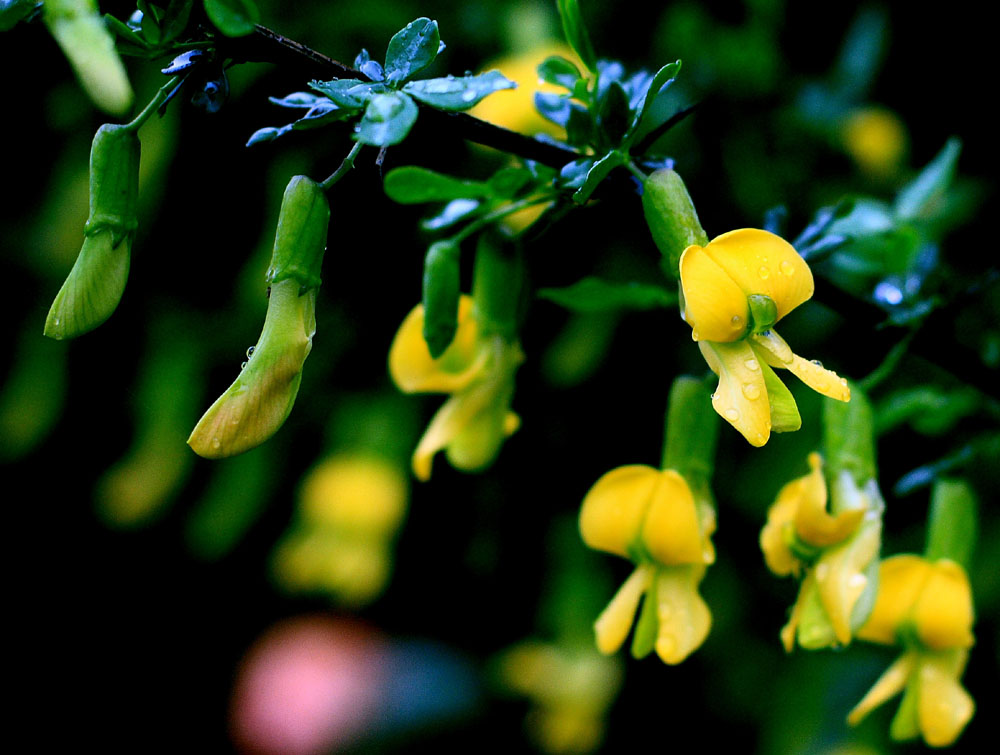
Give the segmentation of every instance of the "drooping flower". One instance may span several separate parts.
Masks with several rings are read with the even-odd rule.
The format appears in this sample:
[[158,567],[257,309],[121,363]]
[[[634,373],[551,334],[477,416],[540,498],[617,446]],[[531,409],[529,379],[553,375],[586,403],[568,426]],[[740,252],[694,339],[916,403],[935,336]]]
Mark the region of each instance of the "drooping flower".
[[904,646],[904,653],[879,679],[848,716],[848,723],[856,725],[872,710],[900,692],[904,692],[903,700],[891,726],[890,735],[897,740],[914,739],[920,734],[928,745],[936,747],[948,746],[956,740],[974,713],[975,703],[960,682],[974,638],[971,630],[974,617],[971,588],[965,570],[958,564],[947,559],[932,561],[916,555],[899,555],[884,560],[881,565],[879,594],[870,618],[858,632],[858,637],[875,643]]
[[629,465],[615,469],[601,477],[585,497],[580,514],[580,529],[584,541],[589,547],[632,559],[638,566],[594,624],[598,649],[607,654],[616,652],[627,637],[643,594],[646,598],[633,646],[633,654],[641,657],[654,648],[661,659],[668,664],[680,663],[703,643],[710,629],[711,613],[697,590],[708,564],[714,562],[715,554],[710,538],[715,528],[714,509],[709,501],[697,500],[685,479],[673,469],[660,470],[644,465]]
[[474,471],[489,465],[495,458],[504,439],[516,431],[520,423],[519,417],[509,409],[514,387],[514,375],[524,356],[518,344],[507,341],[499,334],[483,334],[473,299],[463,294],[459,303],[458,326],[452,344],[436,359],[432,358],[423,335],[423,305],[417,305],[405,319],[395,337],[389,353],[390,375],[399,389],[407,393],[447,393],[451,395],[430,422],[413,455],[412,465],[415,476],[424,482],[430,478],[433,456],[443,449],[452,465],[465,471]]
[[850,473],[844,470],[835,482],[833,514],[827,511],[828,492],[819,454],[809,455],[810,473],[785,485],[768,512],[768,520],[760,535],[760,543],[769,569],[778,576],[805,574],[789,621],[781,632],[782,643],[789,653],[797,641],[804,648],[815,649],[836,644],[845,645],[868,616],[877,586],[876,574],[881,538],[881,516],[884,505],[874,480],[859,488]]
[[802,424],[794,398],[771,368],[786,368],[819,393],[844,402],[851,398],[846,381],[819,364],[799,357],[773,329],[774,324],[813,295],[814,283],[808,265],[788,242],[771,233],[756,229],[741,229],[718,236],[703,247],[695,244],[686,248],[680,258],[683,318],[692,326],[692,335],[711,369],[719,376],[719,385],[712,398],[714,409],[756,447],[766,444],[771,432],[795,431]]

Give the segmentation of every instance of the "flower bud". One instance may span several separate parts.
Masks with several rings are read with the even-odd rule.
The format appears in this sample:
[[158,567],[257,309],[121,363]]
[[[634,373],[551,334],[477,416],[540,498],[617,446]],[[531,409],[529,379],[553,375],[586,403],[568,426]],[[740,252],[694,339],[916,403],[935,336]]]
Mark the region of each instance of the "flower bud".
[[46,0],[43,7],[43,20],[69,60],[80,82],[94,103],[103,110],[114,115],[124,115],[131,107],[133,95],[124,67],[115,49],[114,40],[98,10],[96,0]]
[[679,260],[685,249],[691,245],[706,246],[708,238],[700,223],[693,203],[679,174],[670,169],[661,169],[651,174],[644,183],[642,202],[645,218],[654,242],[665,258],[665,267],[674,277],[678,277]]
[[264,442],[278,430],[291,411],[300,383],[303,364],[311,349],[315,326],[315,304],[321,264],[326,245],[330,210],[326,198],[318,184],[303,176],[295,176],[285,191],[279,216],[271,265],[267,275],[270,291],[267,313],[262,333],[239,377],[206,412],[191,433],[188,443],[196,453],[207,458],[221,458],[245,452]]
[[140,144],[135,132],[122,125],[105,124],[97,131],[92,145],[90,163],[90,212],[85,228],[84,244],[70,273],[56,297],[47,316],[44,334],[55,339],[73,338],[97,327],[113,313],[123,293],[129,270],[131,245],[137,225],[137,209]]
[[441,356],[454,339],[458,324],[458,314],[460,294],[460,283],[459,246],[451,240],[442,240],[431,245],[427,252],[424,265],[422,302],[424,307],[423,335],[432,358],[436,359]]

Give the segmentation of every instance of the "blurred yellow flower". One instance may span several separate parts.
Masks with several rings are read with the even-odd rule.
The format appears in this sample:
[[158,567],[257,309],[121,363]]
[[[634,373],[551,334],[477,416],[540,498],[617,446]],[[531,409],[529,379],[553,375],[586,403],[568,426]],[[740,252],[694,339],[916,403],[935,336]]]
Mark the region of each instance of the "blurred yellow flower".
[[441,392],[452,394],[431,420],[413,455],[412,465],[415,476],[424,482],[430,478],[433,456],[443,449],[452,465],[463,470],[474,471],[485,467],[494,460],[504,439],[516,431],[520,423],[519,417],[509,409],[514,387],[514,375],[524,356],[518,344],[506,342],[499,334],[484,335],[477,320],[477,313],[471,297],[463,295],[460,300],[457,332],[452,343],[438,359],[432,359],[423,336],[423,305],[417,305],[405,319],[395,337],[389,353],[390,375],[399,389],[405,392]]
[[511,690],[530,698],[534,704],[526,720],[527,730],[543,751],[554,754],[590,752],[598,748],[603,738],[606,712],[619,692],[624,675],[621,660],[600,655],[591,648],[574,648],[528,640],[507,650],[499,658],[499,667],[502,683]]
[[848,643],[870,607],[861,597],[874,589],[871,579],[880,547],[882,500],[873,481],[863,489],[857,487],[849,473],[844,472],[838,480],[838,505],[836,515],[827,512],[828,491],[819,454],[809,455],[810,473],[785,485],[768,512],[768,520],[760,535],[760,543],[768,568],[778,576],[805,574],[791,617],[781,633],[783,645],[790,652],[798,639],[799,644],[810,649]]
[[904,645],[905,652],[879,679],[848,716],[848,723],[856,725],[873,709],[905,689],[904,699],[889,731],[894,739],[905,740],[921,735],[929,746],[940,747],[953,744],[975,712],[975,703],[959,681],[968,660],[968,649],[975,642],[972,634],[973,610],[971,589],[964,568],[947,559],[931,561],[916,555],[901,555],[884,560],[880,569],[880,589],[872,615],[857,636],[876,643]]
[[702,644],[710,629],[711,613],[697,590],[707,565],[714,562],[715,554],[710,538],[715,528],[715,513],[709,501],[697,501],[684,478],[673,469],[659,470],[645,465],[629,465],[615,469],[601,477],[584,499],[580,515],[580,529],[583,540],[589,547],[629,558],[639,565],[595,622],[597,649],[606,654],[617,652],[627,637],[643,594],[655,601],[657,626],[655,649],[662,660],[670,665],[680,663]]
[[907,135],[905,127],[899,117],[889,109],[878,107],[865,107],[852,110],[843,121],[841,135],[845,149],[863,171],[877,177],[891,176],[899,167],[907,147]]
[[408,494],[406,478],[402,470],[391,461],[371,453],[334,453],[307,472],[300,491],[297,522],[275,550],[274,567],[277,579],[288,589],[331,593],[343,603],[356,606],[368,603],[382,592],[391,573],[392,543],[405,514]]
[[680,257],[680,273],[683,301],[682,313],[710,368],[719,376],[720,382],[712,400],[714,409],[756,447],[764,445],[772,432],[797,430],[801,422],[794,399],[770,367],[788,369],[815,391],[844,402],[851,398],[846,381],[816,362],[810,362],[794,354],[786,342],[771,328],[776,322],[813,295],[814,284],[809,266],[788,242],[765,230],[741,229],[718,236],[705,246],[690,245]]

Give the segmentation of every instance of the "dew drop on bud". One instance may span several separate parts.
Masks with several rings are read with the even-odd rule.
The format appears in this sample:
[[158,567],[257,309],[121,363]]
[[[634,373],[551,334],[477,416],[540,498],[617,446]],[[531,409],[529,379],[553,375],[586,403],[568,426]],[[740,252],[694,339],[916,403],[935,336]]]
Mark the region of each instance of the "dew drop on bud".
[[770,273],[769,268],[765,266],[761,266],[758,271],[760,279],[767,279]]
[[794,273],[794,266],[789,261],[785,260],[780,264],[779,268],[779,272],[787,276],[792,276]]
[[759,368],[759,364],[756,359],[750,358],[745,361],[746,368],[752,371],[757,371]]
[[756,400],[760,395],[760,390],[758,386],[752,383],[747,383],[742,385],[742,391],[745,397],[750,400]]
[[731,422],[736,422],[739,418],[739,412],[734,408],[730,408],[726,410],[724,415],[727,420]]
[[739,315],[734,315],[731,319],[731,323],[733,327],[738,329],[742,326],[743,322],[743,318]]

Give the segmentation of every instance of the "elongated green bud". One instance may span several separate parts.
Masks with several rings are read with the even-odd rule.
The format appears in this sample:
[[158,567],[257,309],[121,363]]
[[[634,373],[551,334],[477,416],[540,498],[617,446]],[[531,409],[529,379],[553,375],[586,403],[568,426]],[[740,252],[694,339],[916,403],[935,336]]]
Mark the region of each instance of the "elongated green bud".
[[514,243],[503,240],[497,234],[485,232],[479,236],[476,253],[473,286],[473,296],[478,315],[480,331],[484,335],[498,333],[509,342],[516,341],[524,274],[524,266],[520,248]]
[[204,414],[190,435],[188,443],[195,452],[206,458],[220,458],[237,455],[260,445],[277,431],[291,412],[299,388],[304,361],[310,352],[315,331],[315,305],[330,213],[329,205],[319,185],[304,176],[296,176],[290,182],[283,196],[270,268],[267,277],[270,289],[267,313],[260,339],[250,352],[240,375]]
[[718,431],[718,417],[707,398],[711,392],[703,381],[686,376],[676,378],[670,390],[666,420],[663,468],[675,470],[685,478],[692,490],[709,498],[709,485],[714,467],[714,460]]
[[270,266],[267,272],[267,284],[272,285],[291,278],[297,281],[304,290],[320,286],[322,260],[326,247],[330,213],[329,203],[321,186],[307,177],[299,175],[292,178],[286,188],[284,193],[276,231],[275,242]]
[[73,338],[97,327],[113,313],[124,291],[129,269],[131,244],[137,227],[137,210],[140,143],[135,133],[121,125],[105,124],[97,131],[92,146],[90,164],[90,212],[85,228],[85,239],[80,253],[70,273],[56,297],[47,316],[44,334],[55,339]]
[[700,223],[693,203],[679,174],[670,169],[661,169],[651,174],[645,181],[642,199],[645,218],[654,241],[664,257],[664,267],[675,278],[679,277],[679,257],[689,245],[706,246],[709,240]]
[[451,343],[457,330],[460,293],[460,247],[451,240],[443,240],[434,243],[428,249],[424,264],[422,301],[424,308],[423,334],[431,356],[436,359],[444,352]]
[[115,48],[114,40],[103,19],[94,0],[46,0],[43,7],[44,22],[70,62],[80,82],[93,102],[101,109],[113,115],[123,115],[130,109],[133,99],[133,93],[126,72]]
[[823,399],[824,452],[829,479],[835,479],[843,470],[849,472],[858,486],[862,486],[876,477],[876,465],[874,431],[874,420],[871,406],[861,387],[852,382],[850,386],[851,392],[851,402],[843,402],[830,399]]

